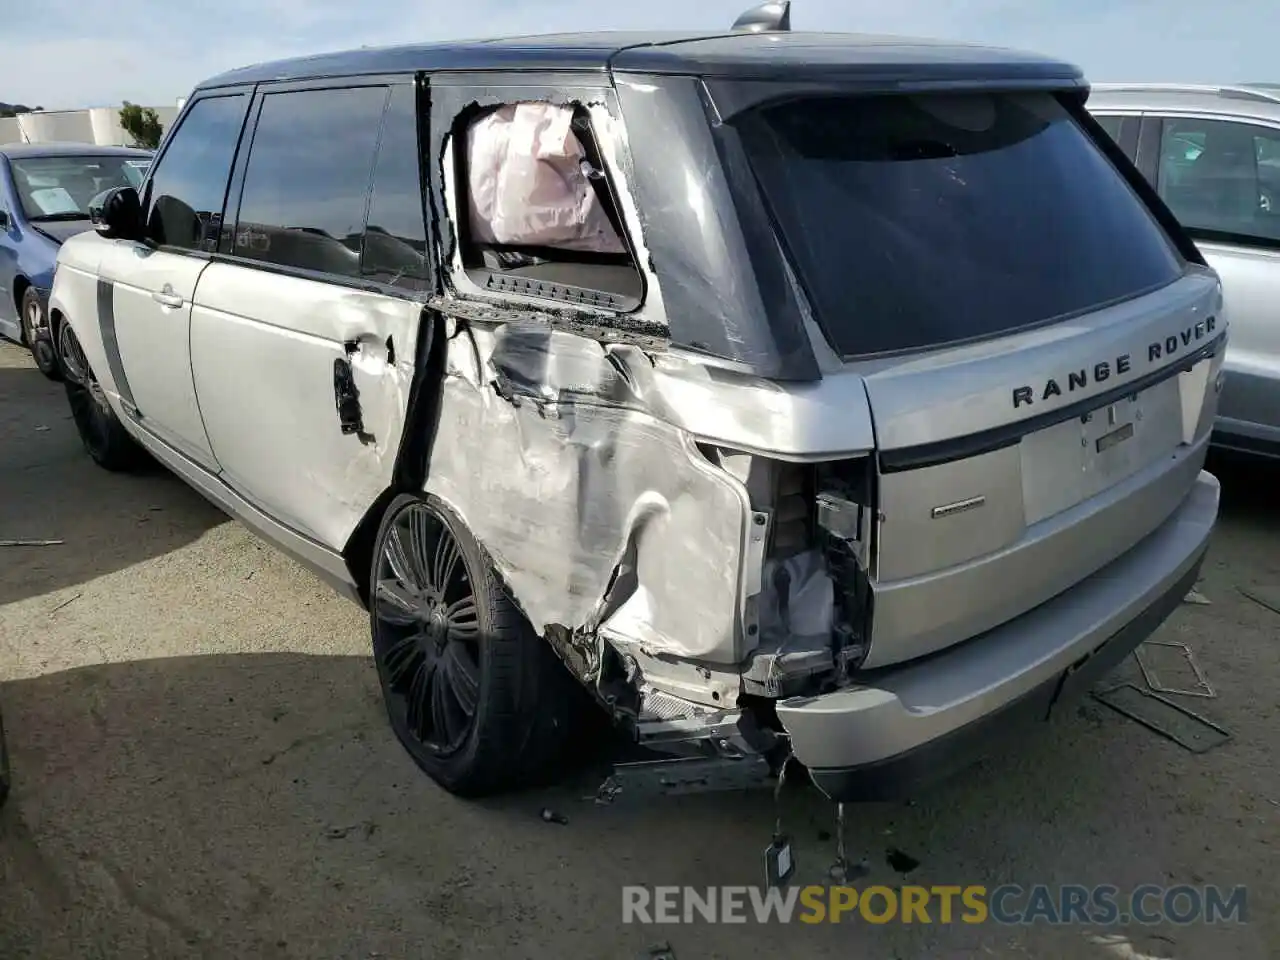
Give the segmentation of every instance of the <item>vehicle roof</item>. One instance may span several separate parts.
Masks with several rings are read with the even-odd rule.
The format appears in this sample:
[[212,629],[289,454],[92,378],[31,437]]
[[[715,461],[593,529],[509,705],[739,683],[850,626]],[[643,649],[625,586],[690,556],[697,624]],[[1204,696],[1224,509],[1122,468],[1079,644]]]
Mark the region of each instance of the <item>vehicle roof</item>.
[[1204,85],[1161,83],[1098,83],[1093,85],[1088,104],[1091,110],[1105,109],[1140,111],[1184,110],[1255,119],[1280,120],[1280,84],[1262,84]]
[[1071,64],[1019,51],[962,43],[906,37],[832,33],[796,32],[737,33],[605,32],[543,35],[358,49],[247,66],[204,81],[197,89],[271,81],[445,70],[466,71],[624,71],[765,79],[803,77],[826,78],[841,74],[909,79],[914,70],[931,76],[944,75],[1058,81],[1074,86],[1084,82],[1080,70]]
[[59,157],[102,156],[117,156],[143,158],[153,157],[153,152],[145,149],[108,146],[86,143],[45,143],[31,144],[0,144],[0,155],[12,159]]

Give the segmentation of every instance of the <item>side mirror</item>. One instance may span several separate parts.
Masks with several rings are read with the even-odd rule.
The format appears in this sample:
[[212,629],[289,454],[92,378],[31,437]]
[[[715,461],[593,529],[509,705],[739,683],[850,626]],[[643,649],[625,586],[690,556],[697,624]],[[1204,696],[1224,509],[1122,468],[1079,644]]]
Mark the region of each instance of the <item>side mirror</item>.
[[130,186],[112,188],[96,197],[89,204],[90,221],[101,236],[111,239],[142,240],[143,234],[141,205],[137,190]]

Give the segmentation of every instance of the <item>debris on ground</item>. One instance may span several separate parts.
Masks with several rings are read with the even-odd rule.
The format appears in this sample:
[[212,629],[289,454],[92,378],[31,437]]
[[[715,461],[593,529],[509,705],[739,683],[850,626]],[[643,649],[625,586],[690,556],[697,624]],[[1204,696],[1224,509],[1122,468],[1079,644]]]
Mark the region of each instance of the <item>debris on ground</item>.
[[614,776],[610,775],[601,785],[594,796],[588,796],[581,798],[585,801],[593,801],[598,805],[609,805],[622,793],[622,788]]
[[[1146,640],[1135,649],[1134,657],[1149,688],[1158,693],[1214,699],[1218,696],[1196,659],[1191,648],[1185,643],[1170,641]],[[1181,664],[1189,669],[1194,679],[1191,686],[1175,687],[1162,683],[1156,671],[1147,661],[1153,653],[1162,650],[1178,650],[1181,654]]]
[[544,808],[541,812],[541,817],[544,822],[562,825],[566,825],[570,822],[567,817],[549,808]]
[[651,947],[648,951],[641,955],[640,960],[676,960],[676,956],[672,948],[668,942]]
[[83,592],[77,592],[76,594],[54,607],[50,612],[50,616],[65,608],[83,596]]
[[1211,601],[1197,590],[1193,589],[1185,596],[1183,602],[1188,604],[1208,606],[1213,604]]
[[919,860],[896,848],[891,848],[886,851],[886,862],[895,872],[905,875],[917,869],[922,864]]
[[1132,683],[1122,683],[1117,686],[1091,693],[1094,699],[1152,731],[1177,743],[1193,753],[1203,753],[1229,740],[1231,735],[1226,729],[1195,713],[1156,692],[1142,688]]
[[65,541],[58,539],[40,540],[10,539],[0,540],[0,547],[33,547],[62,545]]
[[1243,588],[1238,588],[1239,592],[1247,599],[1262,607],[1280,616],[1280,606],[1279,606],[1260,597]]

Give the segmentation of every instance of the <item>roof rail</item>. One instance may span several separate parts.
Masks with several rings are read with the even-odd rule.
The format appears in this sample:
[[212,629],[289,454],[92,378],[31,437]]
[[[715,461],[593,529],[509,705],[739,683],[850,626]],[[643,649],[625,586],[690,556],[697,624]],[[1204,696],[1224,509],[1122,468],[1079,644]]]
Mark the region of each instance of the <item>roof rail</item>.
[[1198,93],[1229,98],[1271,103],[1280,103],[1280,84],[1260,83],[1246,83],[1231,85],[1215,85],[1141,82],[1137,83],[1100,82],[1092,84],[1092,89],[1099,92],[1145,92]]

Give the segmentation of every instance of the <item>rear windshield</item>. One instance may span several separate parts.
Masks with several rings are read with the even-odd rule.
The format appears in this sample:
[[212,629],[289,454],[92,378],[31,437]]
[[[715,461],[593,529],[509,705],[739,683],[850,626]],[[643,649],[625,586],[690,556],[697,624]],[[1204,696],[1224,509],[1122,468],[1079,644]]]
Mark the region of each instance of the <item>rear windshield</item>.
[[816,98],[790,101],[753,111],[737,123],[772,216],[821,325],[836,351],[846,356],[879,354],[991,336],[1077,313],[1164,286],[1179,277],[1184,266],[1170,240],[1120,174],[1053,95],[1020,93]]

